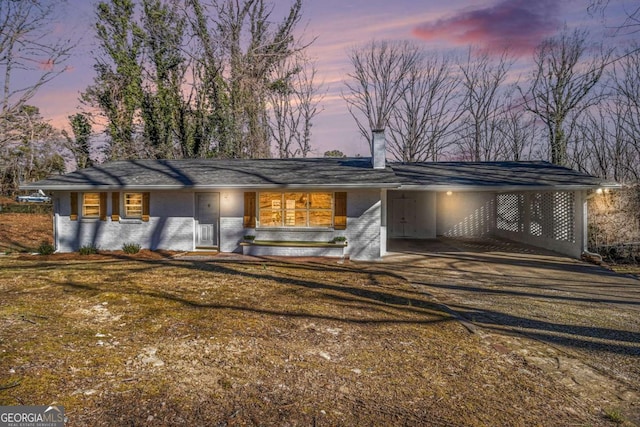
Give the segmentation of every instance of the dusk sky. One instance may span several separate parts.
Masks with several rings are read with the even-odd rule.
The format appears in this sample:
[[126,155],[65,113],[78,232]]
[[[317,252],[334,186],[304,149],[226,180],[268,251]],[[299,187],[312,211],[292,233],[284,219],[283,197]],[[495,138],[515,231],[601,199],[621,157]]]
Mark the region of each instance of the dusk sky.
[[[360,136],[340,94],[344,89],[344,81],[351,69],[348,60],[348,50],[373,39],[412,40],[424,44],[426,49],[451,50],[463,51],[471,44],[497,53],[508,47],[519,58],[515,72],[527,73],[526,68],[534,48],[543,39],[553,35],[565,24],[570,28],[578,26],[589,29],[597,38],[607,33],[601,16],[590,16],[587,12],[588,0],[393,0],[306,0],[304,4],[303,19],[297,31],[307,40],[318,37],[307,52],[317,61],[317,82],[323,82],[326,94],[322,103],[323,111],[315,118],[312,138],[313,156],[322,156],[325,150],[338,149],[349,155],[368,155],[367,142]],[[79,111],[78,95],[93,81],[92,58],[91,52],[95,47],[93,28],[96,1],[70,0],[58,26],[60,33],[81,37],[81,41],[69,63],[69,70],[40,92],[30,103],[40,107],[42,115],[57,127],[67,127],[67,117]],[[635,0],[613,0],[607,12],[607,23],[613,24],[621,22],[624,8],[636,7]],[[277,0],[274,15],[279,20],[290,5],[290,1]]]

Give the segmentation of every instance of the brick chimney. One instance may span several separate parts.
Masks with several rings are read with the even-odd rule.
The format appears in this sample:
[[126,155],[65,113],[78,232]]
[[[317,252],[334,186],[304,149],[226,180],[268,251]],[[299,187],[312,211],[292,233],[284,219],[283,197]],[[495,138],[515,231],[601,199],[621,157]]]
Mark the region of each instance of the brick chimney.
[[371,131],[373,135],[372,142],[372,157],[371,161],[374,169],[384,169],[386,166],[386,148],[385,129],[375,129]]

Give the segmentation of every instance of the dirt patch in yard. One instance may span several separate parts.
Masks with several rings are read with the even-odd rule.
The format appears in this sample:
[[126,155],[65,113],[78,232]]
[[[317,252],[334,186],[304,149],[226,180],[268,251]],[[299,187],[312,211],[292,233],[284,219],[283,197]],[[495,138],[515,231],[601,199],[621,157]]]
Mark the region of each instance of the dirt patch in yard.
[[145,425],[431,425],[451,426],[510,425],[609,425],[603,416],[579,395],[519,355],[502,351],[463,327],[441,305],[394,274],[366,271],[326,260],[302,262],[268,260],[251,262],[224,261],[134,260],[103,256],[99,259],[60,262],[40,259],[0,258],[0,388],[0,404],[64,404],[70,426]]

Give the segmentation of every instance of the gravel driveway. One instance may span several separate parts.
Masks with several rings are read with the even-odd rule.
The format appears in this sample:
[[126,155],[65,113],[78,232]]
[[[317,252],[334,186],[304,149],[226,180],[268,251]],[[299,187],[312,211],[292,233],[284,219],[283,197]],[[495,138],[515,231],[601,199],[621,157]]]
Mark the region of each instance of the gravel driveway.
[[408,240],[393,242],[389,249],[396,251],[377,265],[401,275],[411,282],[417,290],[431,295],[454,312],[474,331],[491,340],[498,351],[515,352],[589,398],[607,400],[610,405],[624,407],[630,422],[640,423],[640,281],[637,277],[618,274],[597,266],[550,252],[508,242],[441,239],[429,242]]

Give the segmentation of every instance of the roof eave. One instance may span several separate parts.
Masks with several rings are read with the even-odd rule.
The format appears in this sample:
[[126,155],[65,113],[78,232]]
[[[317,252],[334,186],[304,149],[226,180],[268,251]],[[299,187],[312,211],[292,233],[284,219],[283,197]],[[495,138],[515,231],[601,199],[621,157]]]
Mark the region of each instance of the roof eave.
[[19,187],[24,190],[36,190],[41,189],[47,191],[112,191],[135,190],[151,190],[160,191],[165,190],[169,191],[174,190],[203,190],[226,189],[275,189],[279,188],[294,189],[303,189],[307,188],[324,189],[384,189],[400,187],[398,183],[371,183],[361,184],[357,183],[351,184],[279,184],[276,183],[272,184],[231,184],[209,185],[121,185],[106,184],[102,185],[37,185],[30,184]]
[[454,185],[440,184],[430,185],[402,184],[399,189],[404,190],[444,192],[448,191],[459,192],[467,192],[471,191],[486,192],[508,192],[531,191],[569,191],[592,190],[600,188],[620,188],[621,186],[613,186],[606,184],[601,184],[587,185],[583,184],[575,185],[501,185]]

